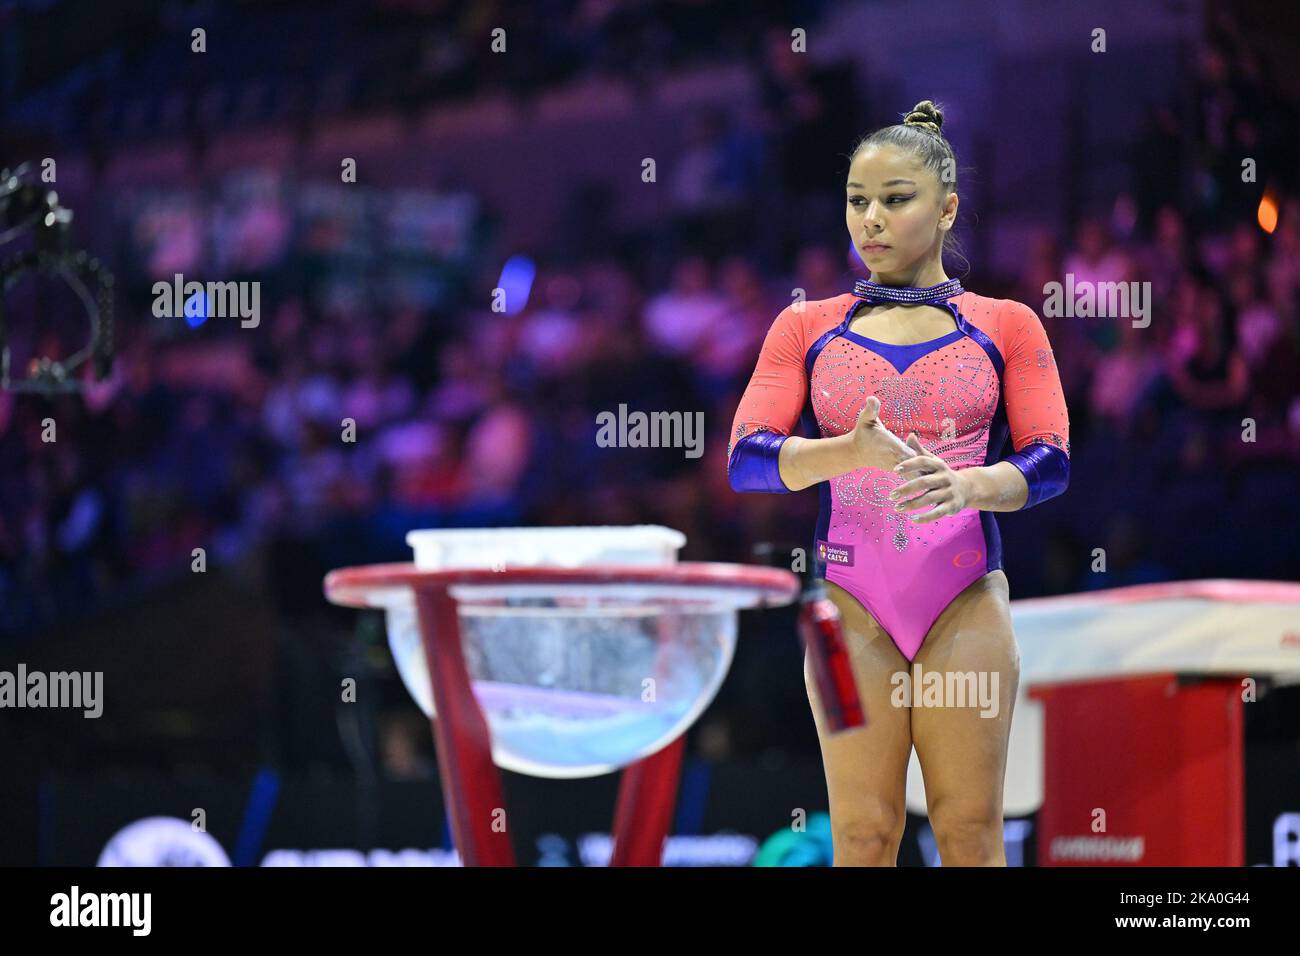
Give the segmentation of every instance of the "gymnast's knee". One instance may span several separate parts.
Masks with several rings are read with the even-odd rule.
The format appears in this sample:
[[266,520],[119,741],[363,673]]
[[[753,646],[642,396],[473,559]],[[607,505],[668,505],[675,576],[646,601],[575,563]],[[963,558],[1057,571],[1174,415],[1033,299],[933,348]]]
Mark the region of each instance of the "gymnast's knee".
[[895,866],[905,823],[905,812],[885,807],[879,807],[869,814],[858,814],[841,821],[832,821],[835,866]]
[[974,866],[1005,865],[1002,813],[995,808],[950,808],[934,807],[930,813],[930,822],[933,829],[942,864],[946,866]]

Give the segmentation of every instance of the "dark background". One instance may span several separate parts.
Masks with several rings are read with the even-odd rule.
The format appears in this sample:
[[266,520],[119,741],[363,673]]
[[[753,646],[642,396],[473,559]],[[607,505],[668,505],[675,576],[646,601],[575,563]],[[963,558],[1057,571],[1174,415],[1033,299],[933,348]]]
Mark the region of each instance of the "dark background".
[[[60,201],[75,212],[74,237],[115,271],[119,353],[112,381],[64,399],[0,393],[0,667],[105,671],[104,717],[13,710],[0,715],[5,862],[71,862],[67,808],[100,805],[105,786],[224,788],[233,809],[259,769],[309,788],[412,781],[436,800],[429,730],[393,672],[379,618],[326,605],[320,579],[331,567],[408,558],[404,532],[420,527],[664,523],[689,535],[683,559],[752,561],[756,542],[807,545],[817,497],[732,494],[723,462],[731,418],[767,327],[798,287],[815,299],[847,292],[863,269],[847,244],[838,194],[856,140],[928,97],[941,103],[960,166],[962,256],[947,265],[973,291],[1042,306],[1042,285],[1066,275],[1153,283],[1153,323],[1140,331],[1117,319],[1045,319],[1071,408],[1072,476],[1069,493],[1025,514],[999,515],[1013,599],[1188,577],[1300,579],[1300,165],[1296,10],[1261,3],[1040,5],[640,2],[113,3],[0,1],[0,166],[55,158]],[[818,756],[789,611],[748,615],[731,677],[688,739],[690,759],[711,767],[804,765]],[[151,284],[178,272],[205,279],[261,281],[261,325],[153,318]],[[67,292],[25,278],[5,297],[16,357],[65,356],[81,344]],[[619,407],[704,412],[706,453],[597,447],[594,415]],[[1297,753],[1295,699],[1279,693],[1274,716],[1250,723],[1252,744]],[[490,292],[517,270],[536,271],[523,309],[493,313]],[[359,704],[337,703],[343,676],[359,680]],[[336,441],[342,417],[357,419],[357,443]],[[808,54],[789,52],[793,28],[806,29]],[[1095,26],[1107,27],[1107,53],[1089,51]],[[1259,225],[1261,202],[1280,213],[1271,233]],[[1241,182],[1241,158],[1257,160],[1258,182]],[[342,158],[357,160],[357,183],[340,182]],[[43,418],[58,420],[58,442],[40,441]],[[656,158],[658,182],[641,182],[642,158]],[[1095,547],[1107,549],[1108,572],[1089,571]],[[206,29],[207,52],[190,51],[192,28]],[[490,52],[491,29],[507,34],[507,53]],[[207,572],[191,572],[193,548],[207,550]],[[800,805],[823,805],[815,776]],[[1245,417],[1257,422],[1257,441],[1241,441]]]

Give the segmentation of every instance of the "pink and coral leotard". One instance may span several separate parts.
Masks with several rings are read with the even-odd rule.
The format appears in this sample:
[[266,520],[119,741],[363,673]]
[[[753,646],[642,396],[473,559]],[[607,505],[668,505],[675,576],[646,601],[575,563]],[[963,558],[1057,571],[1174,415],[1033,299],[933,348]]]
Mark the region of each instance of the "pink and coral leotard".
[[[957,470],[1009,460],[1024,473],[1029,489],[1026,509],[1062,492],[1069,483],[1068,415],[1053,354],[1040,318],[1026,304],[964,292],[946,302],[957,328],[942,337],[913,345],[884,344],[848,330],[863,301],[852,293],[786,307],[772,324],[735,416],[728,451],[728,473],[733,490],[786,493],[777,465],[780,446],[803,415],[805,435],[828,438],[852,430],[868,395],[880,399],[880,422],[902,440],[913,430],[927,448]],[[814,541],[814,573],[848,591],[868,610],[910,662],[915,657],[935,620],[958,593],[988,572],[1002,567],[1000,535],[992,512],[970,509],[920,525],[896,510],[887,495],[905,479],[892,472],[868,466],[820,483],[821,505]],[[1002,456],[1009,436],[1014,452]]]

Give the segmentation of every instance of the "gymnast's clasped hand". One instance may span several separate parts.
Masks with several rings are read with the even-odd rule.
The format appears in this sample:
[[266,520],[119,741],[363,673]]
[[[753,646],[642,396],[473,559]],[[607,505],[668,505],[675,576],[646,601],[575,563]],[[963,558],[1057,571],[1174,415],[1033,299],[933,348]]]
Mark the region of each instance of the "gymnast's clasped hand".
[[[854,442],[865,464],[894,472],[905,480],[889,496],[898,512],[906,513],[915,524],[927,523],[959,512],[969,506],[970,494],[966,479],[959,470],[952,469],[944,460],[927,449],[913,431],[904,443],[879,420],[880,401],[874,396],[869,396],[853,430]],[[930,509],[919,514],[909,514],[925,508]]]
[[914,432],[910,432],[906,444],[915,452],[914,456],[899,463],[892,470],[907,480],[891,492],[890,499],[896,501],[896,510],[905,513],[928,507],[928,511],[909,516],[913,522],[920,524],[934,521],[946,516],[953,515],[970,506],[970,491],[966,476],[961,471],[952,469],[943,459],[926,449]]

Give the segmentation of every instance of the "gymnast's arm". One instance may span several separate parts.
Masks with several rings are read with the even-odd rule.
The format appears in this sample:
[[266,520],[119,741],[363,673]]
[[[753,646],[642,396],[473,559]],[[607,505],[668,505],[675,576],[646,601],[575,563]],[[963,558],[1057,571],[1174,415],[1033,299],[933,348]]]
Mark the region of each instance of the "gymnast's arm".
[[966,468],[957,472],[967,484],[967,507],[979,510],[994,511],[1015,511],[1025,507],[1029,497],[1029,488],[1026,476],[1020,468],[1006,458],[990,466]]
[[1064,492],[1068,486],[1070,458],[1068,412],[1051,346],[1039,317],[1027,306],[1015,302],[1011,321],[1015,328],[1010,335],[1004,375],[1004,395],[1014,452],[993,465],[961,470],[960,474],[967,485],[967,507],[991,511],[1013,511],[1035,506]]
[[816,439],[790,435],[806,399],[808,384],[804,361],[806,346],[802,323],[791,305],[780,313],[767,333],[754,371],[742,397],[733,422],[727,454],[727,469],[731,487],[738,492],[786,493],[801,490],[826,479],[855,469],[858,455],[852,433]]
[[734,491],[784,493],[800,489],[805,454],[799,454],[800,439],[791,438],[790,432],[796,423],[806,397],[807,381],[803,366],[803,332],[790,306],[779,314],[766,335],[755,369],[739,403],[732,425],[727,452],[727,469],[730,484]]
[[854,470],[857,453],[850,434],[819,439],[811,439],[768,432],[748,435],[738,441],[729,456],[728,472],[732,489],[738,492],[766,492],[785,493],[801,490],[829,478]]
[[879,422],[879,400],[869,396],[853,429],[841,435],[810,439],[790,434],[804,404],[808,385],[804,362],[805,346],[801,324],[788,306],[769,329],[753,374],[741,400],[732,426],[727,468],[732,489],[739,492],[787,493],[800,490],[866,466],[888,468],[914,454],[911,449]]

